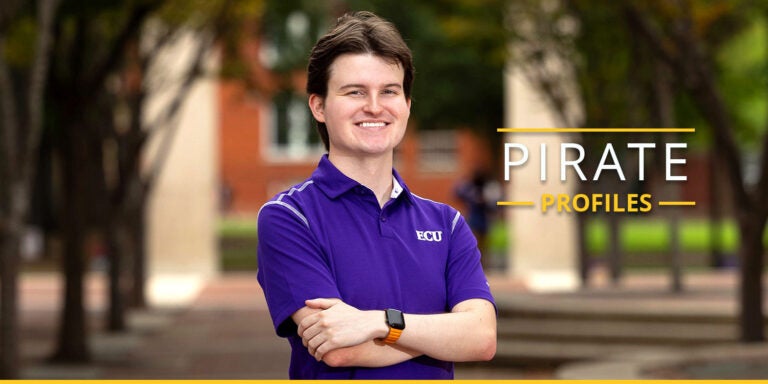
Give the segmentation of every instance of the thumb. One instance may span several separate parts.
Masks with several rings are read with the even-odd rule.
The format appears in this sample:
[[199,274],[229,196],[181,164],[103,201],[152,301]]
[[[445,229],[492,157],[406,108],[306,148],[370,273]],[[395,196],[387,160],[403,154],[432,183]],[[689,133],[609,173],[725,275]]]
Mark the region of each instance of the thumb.
[[313,309],[319,309],[324,310],[329,308],[341,302],[341,300],[336,298],[318,298],[316,299],[306,300],[305,303],[306,306]]

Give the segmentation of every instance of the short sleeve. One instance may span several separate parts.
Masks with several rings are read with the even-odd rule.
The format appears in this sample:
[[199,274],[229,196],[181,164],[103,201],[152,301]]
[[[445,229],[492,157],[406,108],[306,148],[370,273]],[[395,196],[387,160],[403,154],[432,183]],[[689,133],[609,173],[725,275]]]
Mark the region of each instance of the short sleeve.
[[296,208],[283,202],[279,204],[267,204],[261,209],[258,219],[258,270],[257,277],[265,295],[271,317],[277,333],[281,337],[295,336],[297,327],[291,318],[293,313],[305,306],[305,300],[317,298],[338,298],[340,295],[326,258],[309,228],[310,223]]
[[448,308],[452,308],[460,302],[471,299],[484,299],[495,304],[489,285],[480,261],[481,257],[477,244],[477,240],[460,214],[457,211],[454,215],[451,237],[451,241],[446,274],[447,278]]

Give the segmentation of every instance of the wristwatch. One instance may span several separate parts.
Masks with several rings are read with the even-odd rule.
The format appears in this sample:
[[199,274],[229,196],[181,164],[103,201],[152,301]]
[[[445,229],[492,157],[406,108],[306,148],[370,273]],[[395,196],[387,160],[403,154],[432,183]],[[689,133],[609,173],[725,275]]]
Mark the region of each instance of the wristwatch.
[[389,309],[385,310],[386,322],[389,328],[389,333],[383,341],[387,344],[394,344],[398,340],[402,333],[405,328],[405,323],[403,314],[401,311],[394,309]]

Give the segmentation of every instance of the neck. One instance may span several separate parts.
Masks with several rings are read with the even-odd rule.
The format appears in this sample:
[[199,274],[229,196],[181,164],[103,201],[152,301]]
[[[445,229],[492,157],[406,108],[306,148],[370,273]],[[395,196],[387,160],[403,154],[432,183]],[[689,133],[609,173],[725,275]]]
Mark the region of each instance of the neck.
[[387,154],[376,157],[367,156],[363,157],[349,156],[338,154],[331,152],[328,157],[331,162],[345,175],[365,186],[374,192],[381,207],[389,200],[393,186],[392,179],[392,172],[393,156],[391,152]]

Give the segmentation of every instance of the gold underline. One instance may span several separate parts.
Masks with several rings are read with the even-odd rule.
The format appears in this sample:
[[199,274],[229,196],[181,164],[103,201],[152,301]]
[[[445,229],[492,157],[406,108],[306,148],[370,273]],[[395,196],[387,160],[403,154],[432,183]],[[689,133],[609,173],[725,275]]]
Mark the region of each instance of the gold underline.
[[697,202],[693,201],[659,201],[658,204],[660,206],[695,206]]
[[497,128],[497,132],[502,133],[676,133],[691,133],[695,132],[695,128]]
[[536,204],[532,201],[500,201],[496,202],[497,206],[533,206]]
[[[533,206],[536,204],[532,201],[498,201],[496,206]],[[693,201],[659,201],[658,204],[660,206],[695,206],[697,202]]]

